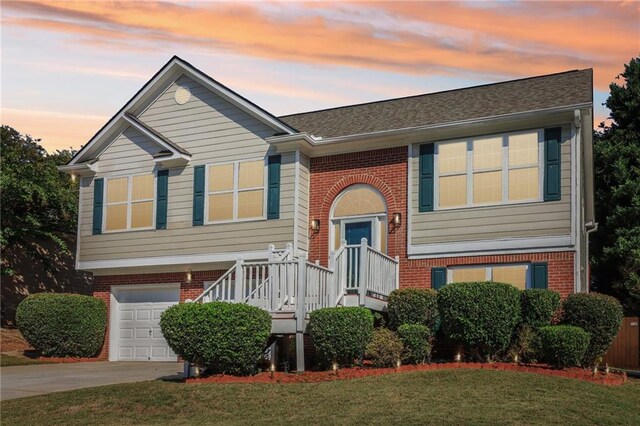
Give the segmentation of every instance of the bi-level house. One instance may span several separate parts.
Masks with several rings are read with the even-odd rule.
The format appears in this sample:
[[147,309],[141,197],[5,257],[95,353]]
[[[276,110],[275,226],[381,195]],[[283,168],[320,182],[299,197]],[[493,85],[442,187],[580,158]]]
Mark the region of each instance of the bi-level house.
[[511,283],[518,288],[550,288],[565,295],[588,290],[588,234],[594,227],[592,168],[592,70],[580,70],[415,96],[276,117],[178,57],[173,58],[61,169],[80,178],[77,268],[95,274],[94,294],[109,305],[109,332],[101,356],[113,360],[175,360],[158,327],[160,313],[172,304],[189,300],[197,303],[215,299],[255,304],[272,312],[274,333],[297,333],[300,349],[308,311],[326,306],[360,305],[383,311],[388,293],[397,287],[441,287],[451,282],[491,280]]

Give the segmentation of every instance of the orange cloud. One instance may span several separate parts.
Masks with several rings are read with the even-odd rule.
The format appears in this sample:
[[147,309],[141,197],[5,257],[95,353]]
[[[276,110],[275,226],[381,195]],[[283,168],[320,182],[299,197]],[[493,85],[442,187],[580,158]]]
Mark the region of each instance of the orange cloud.
[[[219,48],[257,57],[320,64],[338,65],[416,74],[482,74],[494,76],[526,76],[594,66],[597,88],[604,90],[626,62],[640,50],[637,25],[638,9],[635,4],[523,3],[516,7],[483,7],[461,3],[407,3],[403,2],[342,4],[315,3],[305,6],[311,13],[287,15],[287,9],[299,6],[277,4],[283,14],[268,13],[257,4],[197,3],[193,5],[152,2],[71,2],[34,1],[3,2],[5,8],[40,18],[4,19],[5,23],[66,33],[82,37],[81,42],[140,48],[139,43],[152,43],[157,49],[181,43],[207,48]],[[360,21],[326,18],[327,14],[312,13],[331,9],[344,14],[367,11],[377,11],[419,25],[437,25],[448,30],[438,37],[399,27],[381,31],[372,24]],[[587,5],[593,15],[583,16]]]

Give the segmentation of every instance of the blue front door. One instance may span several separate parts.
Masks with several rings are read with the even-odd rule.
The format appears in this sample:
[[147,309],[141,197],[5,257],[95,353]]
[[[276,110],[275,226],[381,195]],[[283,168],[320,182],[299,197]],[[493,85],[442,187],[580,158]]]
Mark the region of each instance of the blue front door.
[[[345,223],[345,238],[347,242],[347,245],[361,245],[361,238],[366,238],[369,245],[371,245],[371,233],[372,235],[371,221],[365,221],[361,222],[357,222]],[[359,258],[360,248],[358,247],[348,248],[347,257],[347,289],[357,289],[359,285]]]
[[362,238],[366,238],[369,245],[371,245],[371,236],[372,232],[371,225],[371,221],[364,221],[362,222],[354,222],[345,224],[345,238],[348,245],[353,245],[360,244]]

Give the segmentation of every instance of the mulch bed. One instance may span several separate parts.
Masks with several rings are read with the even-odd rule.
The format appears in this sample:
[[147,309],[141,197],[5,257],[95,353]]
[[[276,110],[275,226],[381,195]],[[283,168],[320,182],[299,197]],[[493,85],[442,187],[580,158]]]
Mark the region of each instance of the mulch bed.
[[556,370],[544,365],[528,365],[509,363],[461,363],[440,363],[417,365],[404,365],[397,368],[387,368],[357,367],[340,369],[336,372],[332,371],[307,371],[303,373],[265,372],[252,376],[243,377],[226,375],[214,375],[206,377],[185,379],[185,383],[313,383],[337,380],[345,380],[373,376],[421,371],[429,371],[459,369],[477,369],[507,371],[524,372],[574,379],[611,386],[621,385],[628,379],[624,372],[611,372],[607,374],[600,372],[594,375],[592,371],[579,368],[574,368],[563,370]]

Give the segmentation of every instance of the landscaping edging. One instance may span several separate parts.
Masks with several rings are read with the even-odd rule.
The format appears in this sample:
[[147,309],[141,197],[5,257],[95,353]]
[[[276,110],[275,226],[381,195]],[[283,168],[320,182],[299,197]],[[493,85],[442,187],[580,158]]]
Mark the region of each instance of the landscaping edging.
[[398,373],[445,370],[460,369],[476,369],[533,373],[550,376],[574,379],[610,386],[616,386],[625,383],[627,379],[626,374],[609,372],[608,374],[598,372],[595,376],[592,371],[579,368],[575,368],[564,370],[555,370],[545,365],[524,365],[508,363],[439,363],[439,364],[405,365],[395,368],[379,368],[357,367],[341,369],[336,372],[332,371],[309,371],[302,373],[265,372],[252,376],[243,377],[226,375],[216,375],[200,378],[189,378],[184,381],[188,383],[313,383],[337,380],[345,380],[371,376],[377,376]]

